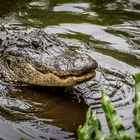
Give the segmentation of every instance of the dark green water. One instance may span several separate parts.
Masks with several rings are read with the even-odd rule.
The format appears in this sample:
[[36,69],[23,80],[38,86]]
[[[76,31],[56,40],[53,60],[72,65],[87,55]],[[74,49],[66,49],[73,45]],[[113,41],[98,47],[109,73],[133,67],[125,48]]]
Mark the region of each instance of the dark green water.
[[[83,123],[85,117],[85,113],[87,109],[87,105],[91,106],[93,110],[97,110],[100,114],[100,117],[103,123],[103,131],[108,132],[100,104],[100,93],[101,89],[107,90],[116,108],[122,117],[124,124],[133,136],[133,128],[131,124],[133,117],[131,113],[133,106],[133,90],[132,85],[133,83],[132,74],[136,72],[140,71],[140,0],[66,0],[68,1],[60,0],[0,0],[0,22],[12,30],[22,30],[36,28],[40,28],[50,34],[54,34],[66,43],[73,49],[82,53],[86,53],[98,61],[99,66],[97,70],[97,77],[87,82],[74,87],[70,90],[63,89],[33,88],[13,89],[8,92],[4,88],[6,87],[0,87],[2,92],[0,96],[0,138],[7,140],[17,140],[21,137],[31,140],[57,139],[61,140],[66,139],[75,139],[76,130],[79,124]],[[77,95],[72,95],[70,94],[73,90],[84,98],[84,101],[78,99]]]

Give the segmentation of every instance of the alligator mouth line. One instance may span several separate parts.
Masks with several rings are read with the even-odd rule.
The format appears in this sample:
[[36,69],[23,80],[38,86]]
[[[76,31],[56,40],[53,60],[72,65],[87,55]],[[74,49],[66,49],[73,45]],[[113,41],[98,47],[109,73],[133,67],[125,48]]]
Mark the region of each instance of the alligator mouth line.
[[59,86],[64,87],[73,86],[81,83],[91,79],[91,78],[95,77],[96,73],[97,72],[93,71],[88,73],[87,73],[83,75],[79,75],[75,76],[76,75],[71,76],[73,75],[65,76],[58,76],[50,72],[45,74],[40,73],[40,72],[34,75],[36,75],[33,79],[29,81],[26,82],[29,83],[33,85],[48,86],[56,87]]
[[83,73],[83,75],[77,75],[73,74],[75,75],[69,74],[71,75],[61,76],[57,75],[52,72],[43,73],[40,71],[39,71],[31,65],[26,63],[27,64],[22,67],[24,67],[24,71],[19,73],[15,71],[14,71],[10,74],[13,74],[15,78],[16,76],[18,80],[18,81],[25,84],[29,85],[46,86],[50,86],[55,87],[59,86],[64,87],[73,86],[81,83],[91,79],[92,77],[93,79],[96,75],[96,73],[93,69],[93,71],[88,71],[87,73]]
[[53,82],[48,85],[57,86],[73,86],[81,83],[91,79],[92,78],[96,76],[96,72],[94,71],[91,72],[87,73],[83,75],[74,75],[62,76],[58,76],[52,73],[50,73],[45,76],[50,77],[51,77],[52,81]]

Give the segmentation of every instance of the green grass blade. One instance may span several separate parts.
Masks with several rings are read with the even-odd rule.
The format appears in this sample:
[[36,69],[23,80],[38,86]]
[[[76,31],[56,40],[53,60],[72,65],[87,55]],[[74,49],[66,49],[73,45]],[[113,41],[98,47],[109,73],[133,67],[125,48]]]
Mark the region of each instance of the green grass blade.
[[103,133],[101,128],[101,124],[97,114],[95,111],[93,114],[93,123],[94,135],[94,139],[97,140],[108,140],[107,136],[104,134]]
[[84,127],[80,126],[79,125],[78,132],[78,140],[93,140],[94,131],[93,126],[93,122],[91,109],[89,108],[86,115],[86,121],[84,125],[82,126]]
[[102,133],[101,126],[98,116],[96,112],[94,112],[93,116],[91,110],[92,109],[88,109],[86,117],[86,121],[84,125],[82,126],[84,127],[80,126],[79,125],[78,132],[78,140],[108,140],[106,136]]
[[140,73],[138,73],[134,75],[135,83],[135,104],[133,112],[134,116],[134,121],[133,122],[135,129],[135,140],[136,140],[140,139]]
[[111,101],[106,92],[103,92],[102,95],[102,101],[101,99],[103,109],[104,109],[105,114],[108,126],[111,134],[110,139],[115,140],[113,139],[120,140],[131,140],[130,136],[129,135],[122,124],[120,118],[117,113],[112,103],[111,102]]

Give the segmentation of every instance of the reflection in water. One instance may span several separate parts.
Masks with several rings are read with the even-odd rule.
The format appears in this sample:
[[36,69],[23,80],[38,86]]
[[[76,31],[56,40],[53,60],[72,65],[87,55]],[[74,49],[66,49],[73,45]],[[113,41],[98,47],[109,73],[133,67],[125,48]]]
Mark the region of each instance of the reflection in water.
[[[14,89],[11,91],[6,90],[8,89],[1,88],[2,93],[0,97],[0,114],[1,116],[0,123],[3,118],[6,121],[3,124],[4,129],[8,129],[8,127],[9,123],[13,122],[12,125],[11,129],[15,129],[14,130],[9,130],[12,135],[7,135],[15,139],[19,138],[19,134],[24,137],[28,139],[28,138],[31,139],[35,138],[40,139],[45,139],[49,138],[58,139],[70,138],[75,137],[74,131],[75,133],[79,124],[83,123],[85,119],[85,115],[87,108],[87,106],[82,102],[80,98],[74,95],[71,95],[69,92],[70,89],[58,88],[55,89],[39,87],[29,88],[25,87],[27,88]],[[0,138],[5,138],[4,134],[3,137]],[[0,133],[1,134],[1,130]]]
[[[20,91],[4,92],[4,87],[0,87],[2,92],[0,98],[0,116],[1,114],[0,124],[4,124],[5,129],[6,131],[12,122],[11,131],[10,131],[13,135],[13,139],[22,135],[23,135],[32,139],[35,137],[39,139],[51,138],[56,139],[72,139],[73,135],[76,131],[77,126],[83,121],[85,115],[86,105],[82,102],[79,103],[77,99],[73,99],[74,95],[69,94],[75,90],[78,95],[82,95],[86,103],[94,110],[96,109],[100,114],[101,119],[105,122],[102,112],[100,101],[101,88],[107,90],[112,101],[122,117],[127,128],[131,128],[133,101],[133,90],[132,86],[133,82],[132,74],[140,70],[140,4],[139,0],[110,0],[112,1],[104,0],[81,0],[79,1],[67,0],[67,2],[63,0],[60,1],[56,0],[53,1],[49,0],[25,0],[21,2],[16,1],[15,5],[11,6],[11,1],[0,0],[2,4],[0,10],[0,20],[8,27],[13,30],[20,30],[32,27],[42,28],[45,32],[54,34],[66,43],[70,48],[80,52],[88,54],[99,62],[99,67],[97,70],[97,74],[96,78],[74,87],[72,91],[70,89],[66,92],[64,90],[56,90],[55,92],[47,88],[43,89],[37,88],[33,89],[25,88]],[[6,139],[10,138],[10,134],[5,134],[0,128],[0,134]],[[106,124],[103,122],[104,129],[106,132]],[[3,7],[9,7],[8,11]],[[133,133],[132,128],[129,133]]]
[[4,0],[0,0],[0,17],[5,17],[3,16],[9,15],[14,12],[18,12],[21,8],[25,8],[24,7],[27,3],[31,1],[32,0],[22,0],[24,1],[16,0],[10,0],[6,1]]

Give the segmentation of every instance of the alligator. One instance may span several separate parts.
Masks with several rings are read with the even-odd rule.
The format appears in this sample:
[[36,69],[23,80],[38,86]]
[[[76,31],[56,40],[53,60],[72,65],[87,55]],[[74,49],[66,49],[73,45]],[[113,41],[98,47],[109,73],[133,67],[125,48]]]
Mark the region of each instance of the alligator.
[[73,86],[86,81],[90,79],[95,77],[96,73],[95,70],[97,67],[97,62],[88,55],[84,53],[79,53],[71,48],[71,47],[66,45],[63,41],[61,41],[52,35],[48,35],[48,34],[41,30],[35,30],[23,32],[11,32],[7,29],[1,26],[0,31],[0,80],[2,83],[18,85],[25,85],[48,86],[56,86],[54,87],[60,86],[62,87]]

